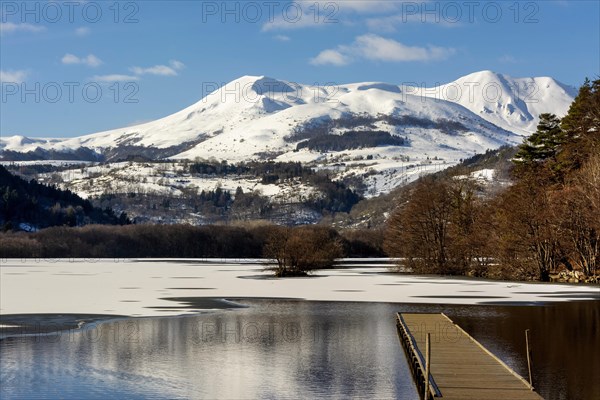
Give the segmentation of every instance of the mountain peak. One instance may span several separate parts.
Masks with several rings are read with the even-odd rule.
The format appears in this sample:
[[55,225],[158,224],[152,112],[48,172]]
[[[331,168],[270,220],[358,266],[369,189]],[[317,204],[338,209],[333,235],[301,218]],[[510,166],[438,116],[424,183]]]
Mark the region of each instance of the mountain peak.
[[[449,84],[433,88],[403,92],[401,87],[380,82],[361,82],[343,85],[330,91],[326,88],[299,84],[266,76],[245,75],[218,88],[193,105],[163,118],[140,125],[101,132],[86,136],[61,140],[14,137],[0,139],[0,148],[22,152],[33,151],[38,147],[47,150],[77,149],[83,147],[99,152],[132,151],[147,152],[164,157],[188,158],[203,157],[218,157],[229,160],[239,160],[281,154],[282,159],[312,160],[321,156],[317,152],[298,151],[290,137],[308,137],[354,131],[384,131],[392,135],[405,135],[410,145],[386,150],[392,157],[415,157],[434,154],[448,160],[454,160],[501,145],[519,143],[522,139],[517,135],[528,135],[536,129],[539,114],[549,111],[560,116],[565,114],[574,96],[552,80],[544,78],[514,78],[484,69]],[[533,83],[539,91],[527,92]],[[453,121],[456,125],[449,125],[439,121]],[[472,136],[460,136],[465,132],[473,132]],[[457,132],[450,132],[455,126],[459,127]]]
[[292,93],[297,91],[297,85],[291,83],[266,76],[245,75],[234,80],[224,85],[214,93],[221,92],[232,93],[239,92],[245,95],[250,95],[249,91],[253,91],[256,95],[272,97],[278,94]]
[[464,76],[456,80],[455,82],[463,81],[464,82],[483,82],[498,81],[507,76],[504,75],[491,70],[481,70],[483,71],[478,71]]
[[248,83],[252,83],[258,80],[265,78],[265,76],[253,75],[244,75],[240,77],[235,79],[228,83],[228,84],[237,83],[244,83],[244,84]]
[[513,132],[523,135],[528,135],[536,130],[539,114],[547,112],[551,112],[561,116],[565,115],[577,92],[552,78],[544,77],[538,77],[516,78],[489,70],[482,70],[459,78],[453,82],[423,91],[423,95],[451,101],[459,104],[496,125]]
[[252,86],[252,88],[258,95],[290,93],[297,91],[290,83],[283,81],[263,76],[260,79],[256,80]]

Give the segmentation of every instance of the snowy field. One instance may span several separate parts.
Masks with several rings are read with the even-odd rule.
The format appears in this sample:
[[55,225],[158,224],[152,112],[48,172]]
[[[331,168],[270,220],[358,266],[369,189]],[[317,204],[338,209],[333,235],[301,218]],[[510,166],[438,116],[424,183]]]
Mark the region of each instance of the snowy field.
[[[211,191],[220,188],[234,193],[239,186],[246,193],[254,192],[271,197],[271,201],[284,203],[298,201],[309,196],[318,194],[315,188],[303,183],[299,179],[273,184],[262,184],[260,178],[244,175],[210,176],[194,176],[188,173],[185,163],[174,161],[170,163],[144,163],[130,162],[90,165],[84,168],[79,167],[56,172],[39,174],[38,181],[58,184],[59,187],[73,191],[83,198],[98,196],[106,192],[123,194],[131,192],[150,193],[173,196],[181,196],[184,190]],[[428,160],[417,162],[406,162],[399,160],[390,153],[391,148],[383,148],[377,162],[366,162],[361,159],[368,154],[366,149],[350,152],[342,152],[337,158],[344,166],[331,166],[326,163],[309,164],[317,170],[329,170],[334,180],[339,180],[351,176],[366,176],[365,181],[368,188],[364,194],[367,198],[387,193],[396,187],[407,184],[426,174],[438,172],[456,164],[458,161],[448,162]],[[277,161],[298,161],[298,158],[289,159],[282,157]],[[52,181],[52,176],[60,176],[60,182]]]
[[345,261],[351,267],[320,271],[307,278],[274,279],[257,260],[111,260],[86,261],[82,260],[2,260],[0,268],[0,314],[43,314],[47,313],[82,314],[108,314],[132,316],[154,316],[177,315],[198,311],[168,298],[200,297],[209,298],[294,298],[310,300],[409,303],[458,304],[521,304],[589,299],[600,299],[600,287],[584,285],[547,284],[448,278],[429,276],[391,274],[384,264],[365,266],[365,260]]

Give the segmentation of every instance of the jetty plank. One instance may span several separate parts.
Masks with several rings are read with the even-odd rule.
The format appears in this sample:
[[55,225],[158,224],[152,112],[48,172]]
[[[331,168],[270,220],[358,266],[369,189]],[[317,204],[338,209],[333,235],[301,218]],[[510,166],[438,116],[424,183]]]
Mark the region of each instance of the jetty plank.
[[397,313],[397,324],[400,341],[406,353],[414,377],[421,396],[423,396],[425,389],[425,360],[423,356],[427,334],[430,334],[430,345],[431,355],[428,399],[467,400],[475,399],[530,400],[539,400],[543,398],[533,390],[529,383],[444,314],[416,313]]

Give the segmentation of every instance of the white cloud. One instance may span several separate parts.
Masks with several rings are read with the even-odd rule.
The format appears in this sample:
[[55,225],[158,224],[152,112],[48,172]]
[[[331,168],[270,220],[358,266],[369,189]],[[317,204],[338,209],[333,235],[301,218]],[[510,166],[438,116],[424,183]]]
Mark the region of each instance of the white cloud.
[[67,65],[76,64],[81,64],[86,65],[92,67],[97,67],[103,63],[99,58],[92,54],[85,57],[79,57],[68,53],[63,56],[61,60],[63,64]]
[[176,60],[172,60],[169,62],[169,66],[165,65],[158,65],[146,68],[134,66],[129,69],[136,75],[144,75],[146,74],[164,76],[177,76],[178,72],[177,71],[182,69],[186,66],[181,62]]
[[310,63],[314,65],[326,65],[343,66],[349,64],[351,61],[350,57],[341,53],[339,50],[325,50],[321,52],[315,57],[310,60]]
[[314,19],[316,18],[304,15],[299,17],[279,17],[267,22],[263,25],[261,30],[265,32],[276,30],[287,30],[304,28],[309,27],[314,27],[322,25],[330,25],[340,22],[336,19],[330,19],[325,17]]
[[408,61],[426,61],[443,59],[454,53],[453,49],[432,46],[426,47],[408,46],[392,39],[387,39],[377,35],[371,34],[366,34],[356,38],[355,42],[350,50],[365,58],[373,60],[401,62]]
[[119,74],[110,74],[108,75],[98,75],[94,76],[89,80],[96,82],[110,83],[111,82],[120,82],[135,81],[139,80],[139,77],[135,76]]
[[28,23],[20,23],[4,22],[0,22],[0,33],[5,34],[3,33],[26,32],[30,32],[35,33],[44,31],[45,27]]
[[273,39],[283,42],[287,42],[291,40],[292,39],[288,36],[284,35],[277,35],[273,37],[275,38]]
[[353,43],[349,45],[341,45],[334,49],[323,50],[317,57],[311,59],[311,63],[315,65],[330,65],[341,66],[346,65],[353,61],[364,59],[376,61],[393,62],[428,61],[446,59],[455,53],[454,48],[448,48],[432,46],[423,47],[413,46],[408,46],[395,40],[386,38],[373,34],[367,34],[357,37]]
[[176,76],[177,72],[172,68],[168,66],[164,65],[157,65],[155,66],[146,68],[138,67],[131,67],[130,69],[134,74],[139,75],[149,74],[151,75],[172,76]]
[[177,70],[181,70],[181,69],[185,68],[185,64],[180,61],[176,60],[170,60],[169,64],[175,69]]
[[75,30],[75,34],[78,36],[86,36],[90,34],[91,33],[91,29],[88,27],[80,27],[76,29]]
[[27,76],[27,72],[22,70],[0,70],[0,82],[9,83],[21,83],[25,80]]

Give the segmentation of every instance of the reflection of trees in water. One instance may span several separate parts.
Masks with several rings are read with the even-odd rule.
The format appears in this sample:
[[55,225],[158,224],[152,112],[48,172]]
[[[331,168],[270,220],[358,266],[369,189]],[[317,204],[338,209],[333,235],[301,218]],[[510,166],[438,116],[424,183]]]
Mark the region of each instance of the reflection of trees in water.
[[[66,334],[52,342],[34,344],[28,349],[13,353],[18,359],[27,358],[41,363],[41,377],[49,373],[44,364],[50,363],[60,365],[53,373],[74,376],[85,374],[96,383],[98,393],[107,384],[120,386],[124,394],[153,393],[168,397],[240,398],[321,397],[328,395],[347,397],[403,398],[398,387],[412,399],[412,379],[405,365],[395,332],[392,307],[386,305],[280,301],[251,301],[252,308],[214,312],[187,317],[147,318],[108,322],[86,332]],[[67,380],[63,391],[73,390]]]
[[[525,352],[525,329],[530,329],[533,358],[533,381],[536,389],[545,399],[586,398],[600,398],[600,387],[584,383],[597,380],[597,374],[600,369],[600,359],[597,355],[600,351],[600,302],[583,301],[579,302],[559,303],[542,307],[492,307],[500,311],[491,320],[484,314],[479,312],[468,315],[450,316],[454,321],[477,339],[481,338],[480,342],[494,353],[500,355],[504,361],[522,376],[528,376]],[[595,289],[582,287],[582,292],[592,291]]]
[[33,397],[41,382],[61,381],[61,387],[54,390],[63,397],[77,398],[86,393],[93,393],[100,397],[127,397],[138,396],[221,398],[317,398],[322,397],[415,398],[414,385],[396,334],[394,312],[445,312],[458,324],[522,375],[526,375],[524,344],[524,329],[531,329],[533,349],[534,383],[545,398],[598,398],[598,387],[590,384],[600,367],[598,357],[600,302],[573,302],[541,307],[491,306],[394,305],[390,304],[288,301],[280,300],[243,300],[248,308],[210,312],[186,317],[147,318],[113,321],[82,332],[68,332],[46,337],[13,339],[2,342],[2,390],[23,393],[24,397]]

